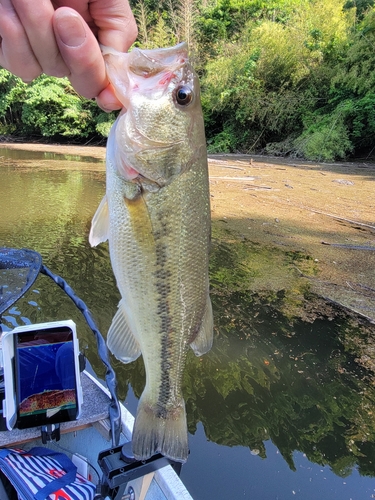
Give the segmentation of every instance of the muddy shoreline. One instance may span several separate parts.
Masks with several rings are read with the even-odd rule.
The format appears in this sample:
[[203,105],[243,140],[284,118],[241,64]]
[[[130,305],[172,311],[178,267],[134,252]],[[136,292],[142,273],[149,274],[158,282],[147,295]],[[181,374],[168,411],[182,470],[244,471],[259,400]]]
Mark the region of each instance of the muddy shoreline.
[[[375,200],[374,195],[375,163],[365,162],[355,162],[326,164],[249,155],[209,155],[209,162],[213,233],[213,243],[217,239],[223,240],[236,251],[242,247],[253,250],[247,253],[241,250],[241,265],[249,270],[247,282],[242,285],[258,293],[270,293],[285,290],[289,297],[285,307],[296,307],[303,302],[307,292],[323,298],[331,304],[342,306],[371,321],[375,321]],[[0,143],[0,162],[2,148],[53,153],[81,158],[90,157],[98,161],[96,169],[104,170],[105,148],[100,147],[41,144]],[[48,159],[37,162],[39,167],[48,168]],[[257,247],[262,248],[263,252],[256,252]]]

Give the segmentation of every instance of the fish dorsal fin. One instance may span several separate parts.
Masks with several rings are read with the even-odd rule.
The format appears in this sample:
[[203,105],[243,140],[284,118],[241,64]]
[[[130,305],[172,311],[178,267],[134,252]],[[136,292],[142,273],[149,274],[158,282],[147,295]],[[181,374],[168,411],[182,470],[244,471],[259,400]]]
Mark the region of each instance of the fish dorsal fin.
[[141,353],[140,347],[134,333],[136,328],[132,325],[126,306],[125,301],[121,299],[118,310],[114,317],[107,336],[107,345],[110,351],[114,354],[116,358],[125,363],[128,363],[138,358]]
[[194,352],[196,356],[199,356],[206,353],[211,349],[213,341],[213,314],[211,301],[209,296],[207,296],[207,300],[205,310],[203,317],[201,326],[199,331],[195,339],[190,345]]
[[106,194],[102,200],[92,220],[92,222],[89,237],[89,242],[92,247],[96,246],[100,243],[104,242],[108,239],[109,223],[109,212]]

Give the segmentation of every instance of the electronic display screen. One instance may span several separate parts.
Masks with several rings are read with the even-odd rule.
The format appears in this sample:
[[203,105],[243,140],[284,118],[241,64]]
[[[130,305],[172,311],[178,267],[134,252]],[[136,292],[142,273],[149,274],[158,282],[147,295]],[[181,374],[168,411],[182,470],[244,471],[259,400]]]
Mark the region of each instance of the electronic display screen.
[[17,427],[21,429],[31,427],[73,420],[77,418],[78,410],[76,373],[75,369],[74,342],[72,330],[66,326],[15,333],[15,366],[17,409]]

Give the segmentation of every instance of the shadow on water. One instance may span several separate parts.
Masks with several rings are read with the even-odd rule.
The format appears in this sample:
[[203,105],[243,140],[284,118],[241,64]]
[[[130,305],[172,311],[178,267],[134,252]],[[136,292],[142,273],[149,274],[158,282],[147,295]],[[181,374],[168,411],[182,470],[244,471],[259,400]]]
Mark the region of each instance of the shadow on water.
[[[189,432],[199,440],[199,448],[204,450],[208,441],[220,445],[220,457],[215,450],[209,459],[216,475],[227,475],[226,450],[238,448],[237,457],[244,448],[272,465],[269,442],[274,444],[292,471],[299,470],[296,464],[296,451],[303,452],[310,462],[331,468],[330,482],[334,477],[347,478],[356,470],[363,476],[375,477],[375,397],[374,374],[367,358],[372,352],[373,326],[311,294],[307,287],[294,283],[290,290],[253,292],[252,284],[271,262],[291,266],[296,262],[306,272],[314,273],[314,262],[304,254],[262,248],[258,245],[232,240],[214,225],[211,264],[212,299],[215,319],[214,346],[210,353],[200,358],[189,355],[184,380],[184,386]],[[92,311],[103,334],[107,331],[117,307],[119,296],[111,269],[106,244],[93,249],[88,246],[87,238],[91,219],[104,192],[103,180],[86,172],[80,177],[75,171],[65,174],[63,183],[60,172],[46,172],[50,189],[38,191],[32,177],[28,178],[29,191],[26,197],[26,184],[12,181],[12,174],[1,173],[0,197],[11,199],[12,210],[18,213],[19,221],[0,218],[0,246],[27,247],[40,251],[47,266],[65,278]],[[72,318],[78,325],[80,345],[99,376],[103,378],[104,370],[97,357],[93,337],[67,297],[47,277],[39,276],[31,291],[3,316],[6,328],[27,323]],[[112,360],[118,376],[120,398],[140,397],[145,381],[142,359],[128,365]],[[192,483],[192,490],[196,499],[213,498],[214,478],[209,473],[204,484]],[[244,498],[245,485],[258,480],[244,475],[231,486],[232,498]],[[198,457],[192,454],[186,466],[188,480],[191,469],[196,477],[199,472]],[[263,481],[273,482],[273,471],[266,469]],[[279,483],[280,498],[292,498],[287,495]],[[229,498],[224,492],[214,498]],[[35,208],[37,204],[44,206],[41,213]],[[61,202],[67,196],[71,203]],[[320,498],[343,498],[333,496]]]

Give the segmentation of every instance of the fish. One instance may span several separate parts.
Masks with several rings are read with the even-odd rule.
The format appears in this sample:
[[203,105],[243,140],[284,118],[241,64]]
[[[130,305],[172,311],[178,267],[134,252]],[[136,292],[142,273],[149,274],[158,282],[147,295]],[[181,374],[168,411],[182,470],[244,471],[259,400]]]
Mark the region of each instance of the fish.
[[108,79],[123,107],[109,134],[106,153],[106,193],[93,218],[89,238],[92,247],[108,239],[111,264],[121,296],[120,302],[107,335],[107,346],[117,359],[127,364],[142,355],[146,374],[146,383],[138,403],[132,439],[132,450],[136,459],[145,460],[158,453],[178,462],[186,462],[189,452],[185,405],[181,385],[189,347],[199,356],[209,351],[213,342],[213,314],[209,291],[210,200],[206,144],[198,78],[189,60],[187,45],[182,43],[173,47],[148,50],[136,48],[128,53],[121,53],[107,47],[102,47]]

